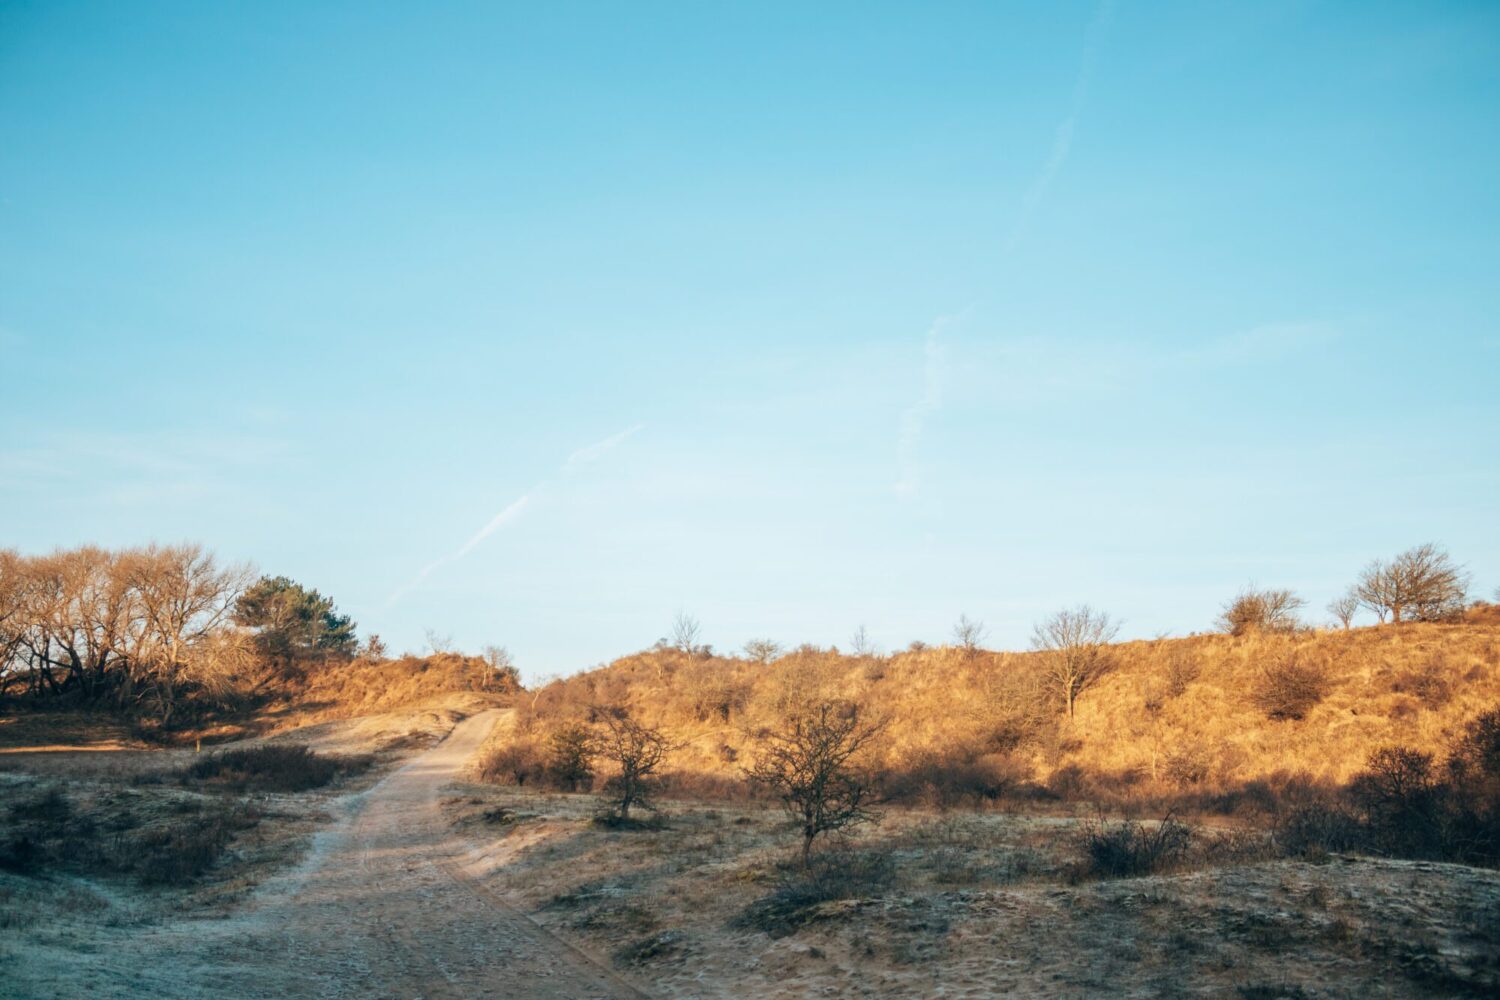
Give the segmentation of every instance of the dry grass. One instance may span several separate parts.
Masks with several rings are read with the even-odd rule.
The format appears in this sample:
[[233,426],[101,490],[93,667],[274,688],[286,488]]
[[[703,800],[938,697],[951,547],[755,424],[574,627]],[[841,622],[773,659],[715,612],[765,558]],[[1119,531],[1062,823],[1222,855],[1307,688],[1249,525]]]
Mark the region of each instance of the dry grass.
[[1229,828],[1195,827],[1187,850],[1133,878],[1076,879],[1090,821],[1071,818],[893,809],[857,839],[821,853],[811,872],[790,863],[797,836],[775,814],[753,805],[670,802],[660,829],[619,833],[591,825],[595,798],[473,784],[448,803],[452,817],[490,860],[487,883],[548,927],[588,951],[634,969],[663,997],[1021,995],[1232,995],[1242,985],[1253,995],[1406,995],[1427,990],[1450,996],[1482,995],[1500,985],[1500,923],[1500,874],[1455,866],[1342,858],[1317,865],[1269,858],[1264,837]]
[[[522,731],[589,719],[606,706],[625,706],[639,721],[660,727],[685,747],[672,760],[679,784],[734,790],[755,751],[755,731],[778,724],[788,708],[822,698],[849,699],[890,720],[880,762],[889,774],[910,776],[911,793],[949,804],[980,804],[1007,794],[1164,801],[1174,795],[1209,796],[1261,783],[1336,787],[1352,780],[1375,749],[1394,744],[1439,753],[1466,722],[1500,702],[1500,627],[1489,624],[1410,624],[1350,630],[1138,641],[1111,646],[1115,668],[1080,699],[1075,719],[1063,719],[1058,698],[1037,701],[1013,682],[1036,674],[1032,654],[990,653],[968,656],[956,649],[928,649],[881,658],[840,656],[834,651],[801,649],[764,666],[732,658],[688,663],[671,650],[635,654],[539,691],[533,711],[522,705]],[[1268,675],[1291,688],[1275,706],[1258,696]],[[962,768],[970,775],[955,788],[923,780],[922,769],[949,777]]]

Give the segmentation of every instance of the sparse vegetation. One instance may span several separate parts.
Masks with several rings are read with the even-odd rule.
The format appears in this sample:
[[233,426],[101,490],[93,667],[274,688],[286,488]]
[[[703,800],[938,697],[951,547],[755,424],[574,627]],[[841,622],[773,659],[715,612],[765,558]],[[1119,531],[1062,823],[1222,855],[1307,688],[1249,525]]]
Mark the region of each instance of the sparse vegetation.
[[1298,612],[1307,603],[1288,589],[1262,589],[1246,588],[1226,605],[1219,620],[1219,626],[1231,635],[1240,636],[1252,632],[1290,632],[1299,627]]
[[801,837],[800,861],[807,867],[815,840],[822,835],[843,831],[869,821],[873,815],[869,806],[874,796],[874,781],[859,768],[858,756],[868,749],[881,731],[881,724],[870,722],[859,704],[825,702],[791,718],[783,728],[763,733],[756,763],[747,771],[754,780],[772,791],[798,826]]
[[183,780],[203,784],[215,785],[242,791],[299,792],[324,787],[338,778],[359,773],[373,765],[374,757],[321,755],[301,744],[270,744],[211,753],[182,771]]

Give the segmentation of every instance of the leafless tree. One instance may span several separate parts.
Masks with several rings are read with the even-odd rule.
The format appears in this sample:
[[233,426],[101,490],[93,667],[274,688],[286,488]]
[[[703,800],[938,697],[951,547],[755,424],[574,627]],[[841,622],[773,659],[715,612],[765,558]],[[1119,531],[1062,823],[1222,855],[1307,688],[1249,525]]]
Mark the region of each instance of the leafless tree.
[[1060,611],[1035,626],[1032,647],[1042,654],[1044,673],[1061,699],[1067,716],[1073,717],[1077,698],[1113,667],[1113,660],[1107,647],[1118,632],[1119,625],[1106,614],[1094,611],[1086,604]]
[[851,652],[858,657],[868,657],[876,654],[876,648],[865,627],[862,623],[856,630],[851,638]]
[[964,652],[966,656],[971,657],[978,653],[987,635],[987,630],[982,621],[968,619],[968,615],[961,615],[953,630],[953,635],[957,644]]
[[680,612],[674,617],[671,636],[671,642],[672,646],[685,654],[690,662],[694,659],[698,649],[701,630],[698,620],[685,612]]
[[771,639],[753,639],[745,643],[744,650],[747,658],[759,664],[764,665],[778,657],[782,651],[782,646]]
[[504,646],[486,645],[480,656],[488,668],[482,682],[482,689],[489,690],[495,686],[520,688],[520,674],[508,649]]
[[133,677],[157,706],[157,717],[168,726],[184,683],[223,692],[233,671],[245,663],[248,647],[228,627],[238,598],[255,577],[250,566],[220,566],[214,556],[196,544],[163,547],[151,546],[128,555],[122,573],[135,598],[129,659]]
[[1300,624],[1296,613],[1307,603],[1288,589],[1259,589],[1247,587],[1225,605],[1217,624],[1222,630],[1238,636],[1253,632],[1293,632]]
[[622,713],[610,713],[604,719],[605,730],[599,742],[599,753],[619,767],[619,773],[610,779],[607,786],[614,794],[614,813],[621,821],[628,821],[631,808],[635,806],[651,809],[650,795],[654,776],[675,747],[660,730],[637,722]]
[[847,829],[874,818],[869,806],[873,793],[873,782],[855,767],[858,756],[869,748],[884,728],[880,723],[868,720],[859,705],[847,702],[825,702],[791,718],[781,730],[764,734],[755,765],[746,772],[750,777],[773,791],[800,826],[802,841],[800,855],[803,866],[807,866],[815,839],[824,834]]
[[1360,599],[1353,589],[1336,598],[1327,605],[1327,609],[1345,630],[1352,627],[1352,621],[1360,606]]
[[1375,560],[1361,574],[1354,591],[1362,605],[1373,611],[1382,622],[1388,617],[1394,623],[1400,623],[1408,613],[1413,621],[1436,621],[1451,617],[1462,609],[1470,578],[1461,566],[1454,563],[1446,552],[1430,543],[1407,550],[1389,561]]
[[424,633],[424,638],[430,654],[437,655],[453,652],[454,643],[451,635],[441,633],[433,628],[425,628]]

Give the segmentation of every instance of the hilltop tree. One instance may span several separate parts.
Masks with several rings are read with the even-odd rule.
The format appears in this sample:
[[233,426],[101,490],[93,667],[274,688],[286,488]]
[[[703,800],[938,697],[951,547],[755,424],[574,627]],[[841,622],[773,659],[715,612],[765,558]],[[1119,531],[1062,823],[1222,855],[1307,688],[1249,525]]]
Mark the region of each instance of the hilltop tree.
[[290,662],[295,658],[319,653],[352,654],[356,647],[355,624],[350,617],[337,612],[334,601],[283,576],[261,578],[240,597],[232,615],[237,624],[256,630],[256,641],[263,653]]
[[1292,632],[1299,626],[1297,612],[1307,603],[1288,589],[1255,589],[1251,587],[1243,590],[1225,606],[1218,622],[1219,627],[1232,635],[1239,636],[1254,632]]
[[488,669],[481,686],[485,690],[489,690],[494,684],[503,689],[507,688],[519,690],[521,686],[520,673],[509,650],[505,646],[488,645],[483,648],[481,656]]
[[1388,561],[1376,560],[1365,568],[1355,586],[1355,593],[1362,604],[1374,612],[1383,623],[1388,618],[1394,623],[1400,623],[1408,613],[1413,621],[1438,621],[1450,618],[1462,610],[1470,578],[1462,567],[1454,563],[1446,552],[1429,543],[1412,548]]
[[1042,655],[1044,673],[1061,699],[1067,716],[1073,718],[1077,697],[1113,667],[1113,661],[1107,648],[1120,627],[1106,614],[1094,611],[1086,604],[1076,608],[1062,610],[1035,626],[1031,645]]
[[699,648],[698,644],[701,630],[698,620],[685,612],[679,612],[674,619],[671,636],[671,645],[685,654],[690,662],[695,658]]
[[783,650],[779,643],[769,639],[753,639],[745,643],[744,651],[747,658],[758,664],[763,665],[778,657]]
[[1346,631],[1351,627],[1353,618],[1360,606],[1360,599],[1353,589],[1336,598],[1327,605],[1327,609]]
[[980,650],[983,642],[987,635],[987,630],[982,621],[972,620],[965,614],[961,615],[953,630],[953,635],[957,644],[964,652],[967,657],[974,657]]
[[854,760],[874,742],[884,725],[869,721],[858,704],[847,702],[825,702],[791,718],[782,731],[764,733],[756,764],[746,774],[777,794],[789,815],[799,824],[802,838],[800,858],[806,868],[814,841],[821,835],[850,828],[874,818],[869,806],[874,790],[873,781],[854,767]]

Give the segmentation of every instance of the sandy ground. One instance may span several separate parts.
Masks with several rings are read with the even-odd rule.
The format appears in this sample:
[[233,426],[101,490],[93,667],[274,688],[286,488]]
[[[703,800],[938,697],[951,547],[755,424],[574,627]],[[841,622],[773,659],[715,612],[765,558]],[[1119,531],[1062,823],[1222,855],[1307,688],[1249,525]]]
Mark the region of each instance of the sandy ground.
[[1144,878],[1078,882],[1067,873],[1076,852],[1077,821],[1062,817],[891,811],[854,846],[889,856],[897,872],[892,883],[868,895],[819,904],[805,926],[776,936],[744,925],[741,915],[772,891],[795,848],[795,834],[765,806],[669,802],[663,828],[614,831],[590,823],[597,800],[467,785],[446,804],[456,823],[476,838],[492,837],[506,863],[488,870],[490,885],[557,933],[616,959],[661,998],[937,997],[1427,997],[1500,996],[1500,872],[1442,864],[1338,856],[1322,864],[1262,859]]
[[[445,742],[419,755],[368,790],[337,802],[337,820],[317,834],[303,862],[262,885],[245,904],[223,919],[170,920],[154,925],[93,926],[74,935],[33,936],[23,947],[11,948],[0,972],[0,996],[34,998],[201,998],[398,997],[431,999],[469,997],[610,998],[642,995],[629,982],[520,914],[469,875],[472,845],[456,838],[438,808],[440,790],[465,765],[501,714],[491,710],[460,722]],[[106,894],[104,886],[77,887]]]
[[[283,736],[329,751],[405,753],[404,763],[361,791],[286,801],[304,829],[299,862],[267,862],[277,872],[247,892],[174,908],[135,888],[70,877],[26,880],[33,904],[69,911],[67,918],[26,922],[23,897],[0,898],[0,998],[185,998],[613,998],[994,997],[1435,997],[1500,995],[1500,873],[1458,866],[1337,856],[1322,865],[1263,859],[1140,879],[1080,883],[1067,876],[1078,825],[1068,817],[889,810],[855,845],[890,858],[895,878],[875,892],[820,904],[805,924],[774,936],[740,918],[776,887],[796,838],[766,804],[671,802],[661,827],[616,831],[590,822],[602,803],[592,796],[544,794],[472,783],[465,768],[492,732],[503,740],[507,713],[491,710],[470,717],[442,709],[323,724]],[[117,775],[161,766],[159,756],[92,753],[33,755],[35,774]]]

